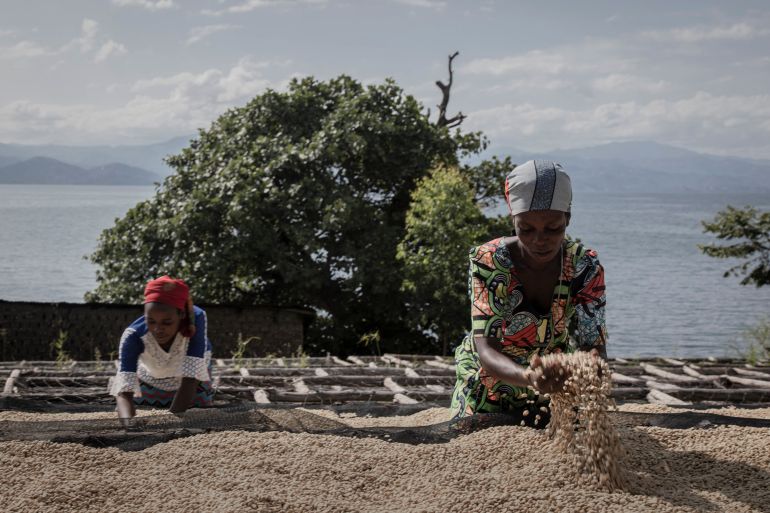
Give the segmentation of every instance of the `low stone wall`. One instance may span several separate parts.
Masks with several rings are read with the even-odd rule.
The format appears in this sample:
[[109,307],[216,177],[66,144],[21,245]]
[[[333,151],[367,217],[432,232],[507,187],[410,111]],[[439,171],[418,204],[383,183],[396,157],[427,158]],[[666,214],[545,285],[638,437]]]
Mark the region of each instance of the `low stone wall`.
[[[119,340],[124,329],[142,314],[142,307],[135,305],[46,303],[0,301],[0,360],[49,360],[57,357],[53,342],[62,337],[64,351],[74,360],[113,359],[117,356]],[[309,310],[268,306],[248,306],[198,305],[207,312],[209,338],[214,348],[214,357],[230,358],[240,339],[251,339],[244,356],[260,357],[265,355],[290,356],[301,351],[306,327],[314,315]]]

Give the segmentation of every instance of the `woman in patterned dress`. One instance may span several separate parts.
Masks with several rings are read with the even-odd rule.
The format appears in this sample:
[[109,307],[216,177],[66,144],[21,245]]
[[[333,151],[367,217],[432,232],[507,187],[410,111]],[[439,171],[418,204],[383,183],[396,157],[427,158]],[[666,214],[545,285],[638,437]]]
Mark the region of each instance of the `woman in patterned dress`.
[[119,419],[130,419],[135,416],[135,405],[169,406],[172,413],[180,414],[192,406],[208,406],[212,405],[213,391],[211,384],[211,344],[207,337],[207,320],[205,311],[192,304],[188,286],[181,280],[164,276],[148,282],[145,289],[144,315],[136,320],[124,331],[119,348],[119,369],[111,384],[110,393],[116,397]]
[[530,161],[513,169],[506,180],[505,191],[512,218],[515,236],[498,238],[473,248],[470,253],[469,290],[472,302],[472,330],[455,351],[457,380],[452,399],[452,416],[458,418],[479,413],[507,413],[520,417],[525,424],[543,427],[548,421],[546,394],[560,390],[568,374],[556,364],[545,367],[539,357],[550,353],[586,350],[606,359],[605,296],[604,272],[594,251],[564,237],[569,222],[572,195],[570,179],[559,164],[546,161]]

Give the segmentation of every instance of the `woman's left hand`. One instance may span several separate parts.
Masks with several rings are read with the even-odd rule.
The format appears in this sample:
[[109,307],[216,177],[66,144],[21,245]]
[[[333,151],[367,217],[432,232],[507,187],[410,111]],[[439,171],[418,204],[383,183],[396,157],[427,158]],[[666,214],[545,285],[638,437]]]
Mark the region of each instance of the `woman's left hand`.
[[175,395],[169,410],[173,414],[178,416],[182,414],[192,405],[195,395],[198,383],[198,381],[194,378],[184,377]]

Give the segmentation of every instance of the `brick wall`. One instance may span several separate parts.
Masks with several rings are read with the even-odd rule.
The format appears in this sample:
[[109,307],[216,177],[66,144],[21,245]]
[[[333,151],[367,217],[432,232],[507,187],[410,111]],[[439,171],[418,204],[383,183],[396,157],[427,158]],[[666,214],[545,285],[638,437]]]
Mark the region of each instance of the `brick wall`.
[[[126,327],[143,313],[141,306],[129,305],[16,302],[0,301],[0,361],[15,360],[49,360],[57,357],[51,345],[62,333],[66,333],[64,348],[71,358],[77,360],[94,360],[97,348],[104,360],[116,355],[121,334]],[[308,310],[265,306],[242,307],[215,305],[198,305],[207,311],[208,325],[208,334],[214,348],[214,357],[229,358],[237,343],[239,336],[243,338],[258,337],[247,346],[246,356],[263,356],[270,353],[280,356],[296,354],[302,347],[306,325],[312,318],[312,313]]]

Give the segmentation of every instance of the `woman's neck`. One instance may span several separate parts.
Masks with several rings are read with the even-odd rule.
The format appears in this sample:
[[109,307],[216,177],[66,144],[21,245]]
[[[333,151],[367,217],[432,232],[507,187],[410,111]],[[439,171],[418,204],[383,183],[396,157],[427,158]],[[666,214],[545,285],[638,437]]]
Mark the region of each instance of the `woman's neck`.
[[157,343],[160,348],[166,352],[168,352],[177,338],[178,332],[167,341],[168,342],[162,343],[156,340]]
[[549,270],[557,266],[562,255],[561,251],[558,252],[554,258],[544,263],[534,263],[527,255],[520,245],[517,237],[513,243],[513,249],[512,254],[515,263],[524,268],[532,271],[539,272]]

